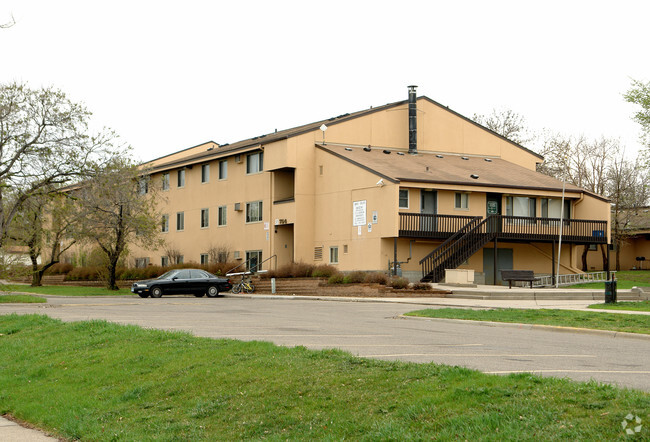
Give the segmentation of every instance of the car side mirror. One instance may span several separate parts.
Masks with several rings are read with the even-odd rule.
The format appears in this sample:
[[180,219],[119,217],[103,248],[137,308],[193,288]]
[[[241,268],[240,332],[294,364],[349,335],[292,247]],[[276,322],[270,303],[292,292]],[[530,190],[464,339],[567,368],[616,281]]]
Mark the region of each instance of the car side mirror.
[[172,279],[172,281],[174,281],[178,279],[175,275]]

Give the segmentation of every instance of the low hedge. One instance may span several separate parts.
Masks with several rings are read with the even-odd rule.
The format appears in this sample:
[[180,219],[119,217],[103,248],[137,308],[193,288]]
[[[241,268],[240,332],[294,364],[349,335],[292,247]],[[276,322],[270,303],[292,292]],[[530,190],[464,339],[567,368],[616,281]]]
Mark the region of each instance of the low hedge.
[[[142,268],[132,268],[118,267],[116,270],[116,279],[121,280],[142,280],[155,278],[170,270],[178,268],[201,268],[218,276],[223,276],[228,271],[237,266],[238,263],[228,262],[230,263],[217,263],[205,265],[201,265],[194,263],[187,263],[164,267],[160,266],[149,266]],[[65,281],[76,281],[99,280],[104,279],[107,272],[106,267],[98,266],[90,266],[86,267],[74,267],[66,274]]]

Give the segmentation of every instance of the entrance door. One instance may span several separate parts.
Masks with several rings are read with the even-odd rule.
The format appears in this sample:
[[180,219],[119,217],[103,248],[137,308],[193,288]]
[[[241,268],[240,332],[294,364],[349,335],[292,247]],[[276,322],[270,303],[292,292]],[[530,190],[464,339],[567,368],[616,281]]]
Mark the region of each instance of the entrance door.
[[483,248],[483,268],[485,276],[485,284],[490,285],[504,285],[501,279],[500,270],[511,270],[513,267],[513,249],[507,249],[499,248],[497,254],[498,261],[497,264],[497,280],[496,284],[494,282],[494,248]]
[[[492,215],[501,215],[502,211],[502,194],[488,193],[486,196],[486,217],[490,217]],[[488,232],[501,232],[501,223],[499,219],[495,219],[488,222]]]
[[[421,192],[421,214],[431,215],[435,215],[437,212],[437,192],[433,190],[427,190],[423,189]],[[426,217],[422,217],[420,226],[422,231],[434,232],[436,228],[435,218],[432,216],[428,216]]]

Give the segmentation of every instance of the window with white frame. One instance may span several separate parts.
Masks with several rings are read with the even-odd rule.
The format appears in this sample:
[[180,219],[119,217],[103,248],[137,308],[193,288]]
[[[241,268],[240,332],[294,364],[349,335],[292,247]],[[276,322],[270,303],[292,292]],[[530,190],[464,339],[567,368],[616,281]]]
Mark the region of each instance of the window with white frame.
[[246,203],[246,223],[258,222],[262,222],[262,201],[255,201],[253,202]]
[[210,168],[209,164],[203,164],[201,167],[201,183],[207,183],[209,182],[210,172]]
[[169,190],[170,186],[170,174],[168,173],[163,173],[161,178],[162,184],[162,190],[165,191]]
[[251,154],[247,155],[246,163],[247,170],[247,174],[251,174],[258,173],[263,171],[263,152],[258,152]]
[[227,179],[227,168],[228,164],[227,160],[223,160],[219,162],[219,180],[223,180]]
[[339,262],[339,251],[338,246],[333,246],[329,248],[329,263],[332,264],[338,264]]
[[169,230],[169,214],[164,214],[162,215],[161,226],[161,232],[163,233],[167,233]]
[[176,258],[176,263],[179,264],[183,264],[184,262],[184,255],[178,255]]
[[184,187],[185,183],[185,169],[181,169],[177,171],[177,187],[181,188]]
[[135,267],[138,268],[145,268],[148,266],[149,262],[149,258],[147,257],[143,258],[136,258],[135,261]]
[[399,208],[402,209],[408,209],[409,207],[409,193],[408,189],[400,189],[399,192]]
[[[532,218],[536,216],[536,198],[528,197],[506,196],[506,216],[524,217],[528,217]],[[534,223],[534,220],[519,220],[514,224],[529,223]]]
[[468,193],[456,192],[455,195],[455,206],[454,204],[455,209],[464,210],[468,210],[469,208],[469,195]]
[[169,257],[167,256],[162,256],[161,259],[161,266],[164,267],[168,266],[169,264]]
[[209,264],[209,255],[206,253],[202,253],[204,254],[200,254],[200,262],[202,265],[206,265]]
[[183,231],[184,229],[184,212],[178,212],[176,218],[176,230],[179,231]]
[[209,227],[209,209],[205,208],[207,209],[201,209],[201,228],[205,228]]
[[218,209],[218,226],[226,226],[227,224],[227,206],[219,206]]
[[262,254],[262,250],[250,250],[252,251],[246,251],[247,271],[256,272],[261,270]]

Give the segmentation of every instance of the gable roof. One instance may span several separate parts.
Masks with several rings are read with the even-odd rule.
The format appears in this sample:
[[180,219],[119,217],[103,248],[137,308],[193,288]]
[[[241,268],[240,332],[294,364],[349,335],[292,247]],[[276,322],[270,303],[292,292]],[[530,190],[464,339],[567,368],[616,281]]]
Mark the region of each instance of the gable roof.
[[[347,113],[326,119],[287,129],[257,136],[229,144],[223,144],[213,149],[190,155],[186,157],[165,162],[164,158],[177,154],[184,151],[188,151],[207,143],[203,143],[150,161],[144,164],[154,164],[151,171],[158,171],[186,165],[198,163],[252,149],[263,144],[267,144],[318,130],[322,124],[329,126],[342,123],[378,112],[408,104],[407,99],[352,113]],[[417,100],[425,100],[480,128],[543,160],[542,156],[528,149],[513,141],[508,139],[472,120],[425,96],[420,96]],[[405,134],[405,143],[408,138]]]
[[[552,191],[562,191],[563,185],[562,181],[496,157],[477,156],[450,154],[438,154],[434,152],[422,151],[415,155],[408,154],[406,150],[355,147],[329,144],[317,144],[318,148],[358,166],[394,183],[407,182],[507,188]],[[574,185],[566,183],[566,190],[570,192],[588,193],[599,199],[607,201],[605,198],[591,193]]]

